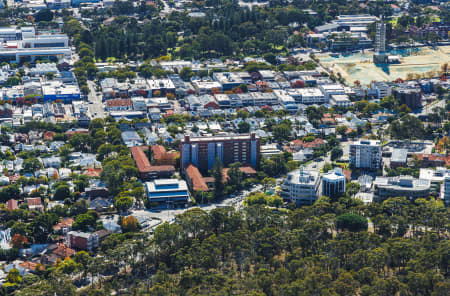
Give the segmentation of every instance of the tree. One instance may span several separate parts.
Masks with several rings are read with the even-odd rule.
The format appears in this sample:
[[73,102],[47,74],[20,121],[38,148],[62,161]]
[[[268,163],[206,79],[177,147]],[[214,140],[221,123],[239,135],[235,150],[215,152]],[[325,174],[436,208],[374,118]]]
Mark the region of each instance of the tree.
[[137,219],[133,216],[128,216],[124,218],[123,217],[121,225],[122,231],[123,233],[130,232],[136,232],[138,229],[139,228]]
[[261,182],[261,183],[263,186],[263,192],[267,191],[267,189],[275,186],[276,184],[276,179],[274,178],[269,177],[265,177]]
[[85,231],[85,232],[89,230],[89,228],[94,228],[96,225],[96,216],[95,218],[92,214],[86,213],[84,214],[80,214],[75,217],[75,220],[72,226],[74,228],[72,229],[78,230]]
[[181,76],[179,77],[186,81],[190,80],[191,77],[195,75],[191,68],[187,67],[183,67],[180,71],[179,75]]
[[23,165],[23,171],[33,173],[37,171],[43,167],[41,162],[36,158],[32,157],[33,158],[28,158],[24,160]]
[[250,124],[247,122],[243,120],[244,121],[239,122],[238,125],[238,132],[241,133],[248,133],[250,130]]
[[132,206],[134,202],[132,197],[124,195],[119,196],[115,198],[114,205],[119,212],[126,212]]
[[22,282],[22,277],[21,277],[18,269],[14,268],[8,272],[6,279],[7,282],[13,284],[18,284]]
[[214,180],[214,199],[217,200],[221,199],[223,196],[224,188],[223,179],[223,175],[222,170],[223,166],[221,160],[218,158],[216,158],[212,173]]
[[28,243],[28,239],[20,234],[18,233],[16,233],[11,239],[11,244],[13,248],[18,249],[22,249],[24,245]]
[[337,126],[335,130],[337,134],[341,135],[343,138],[346,134],[346,132],[348,129],[347,127],[343,125],[338,125],[340,126]]
[[288,125],[283,123],[276,125],[273,129],[273,135],[274,139],[278,142],[282,142],[287,141],[290,139],[291,131],[291,127]]
[[338,159],[343,156],[343,152],[342,148],[338,147],[334,147],[331,151],[331,160],[333,161],[337,159]]
[[67,185],[59,185],[56,189],[54,194],[53,197],[54,200],[64,200],[67,198],[71,198],[71,194],[70,187]]
[[58,217],[53,213],[44,213],[35,218],[31,224],[31,232],[33,236],[34,240],[34,242],[39,243],[45,243],[52,232],[53,231],[52,227],[58,222]]
[[343,214],[337,217],[336,220],[336,225],[337,229],[342,230],[348,230],[353,232],[366,231],[368,226],[368,223],[366,218],[357,214],[346,213],[348,214]]
[[42,9],[38,11],[34,16],[36,22],[40,22],[43,21],[48,22],[52,20],[54,15],[52,11],[49,9]]
[[346,184],[346,192],[348,196],[353,196],[357,193],[359,192],[360,188],[360,184],[359,184],[355,182],[350,182]]

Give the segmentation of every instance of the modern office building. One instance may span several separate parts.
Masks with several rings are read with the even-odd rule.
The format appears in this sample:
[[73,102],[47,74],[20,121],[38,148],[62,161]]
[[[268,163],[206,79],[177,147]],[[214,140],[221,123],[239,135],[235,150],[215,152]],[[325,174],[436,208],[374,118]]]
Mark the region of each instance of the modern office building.
[[340,195],[340,194],[345,193],[346,182],[346,178],[344,174],[343,173],[341,168],[336,168],[332,171],[330,171],[322,176],[322,195],[324,195],[330,197],[334,197]]
[[227,91],[239,86],[242,84],[245,84],[244,80],[237,74],[232,72],[214,72],[212,76],[213,79],[218,82],[222,85],[223,91]]
[[349,163],[356,168],[375,170],[381,168],[382,157],[381,156],[381,144],[379,141],[371,140],[361,140],[350,145],[350,150]]
[[151,203],[164,204],[176,204],[181,205],[186,204],[189,200],[189,193],[187,184],[184,180],[172,179],[158,179],[153,181],[145,183],[145,188],[147,195],[148,199]]
[[430,180],[418,179],[414,178],[411,176],[400,176],[396,177],[377,177],[374,182],[374,197],[379,200],[384,200],[390,197],[407,197],[408,199],[425,198],[429,196],[431,184]]
[[4,40],[0,47],[0,60],[10,62],[20,62],[29,61],[33,62],[37,59],[41,58],[58,60],[71,57],[71,50],[68,45],[69,39],[67,35],[63,34],[37,34],[33,27],[24,27],[19,29],[6,27],[8,28],[0,28],[0,40]]
[[317,200],[320,181],[319,172],[315,171],[307,171],[300,169],[288,173],[287,177],[281,187],[281,197],[285,200],[289,202],[293,202],[299,205],[311,205]]
[[322,104],[328,102],[328,101],[321,89],[317,88],[300,88],[296,89],[288,89],[287,92],[290,96],[294,98],[296,103],[307,104]]
[[250,134],[230,135],[221,135],[202,137],[192,137],[186,134],[180,145],[181,154],[180,159],[181,169],[182,173],[189,163],[193,164],[202,172],[206,172],[213,169],[216,159],[219,159],[225,167],[232,163],[239,162],[243,164],[250,164],[254,169],[257,166],[260,152],[260,142],[259,138],[254,133]]

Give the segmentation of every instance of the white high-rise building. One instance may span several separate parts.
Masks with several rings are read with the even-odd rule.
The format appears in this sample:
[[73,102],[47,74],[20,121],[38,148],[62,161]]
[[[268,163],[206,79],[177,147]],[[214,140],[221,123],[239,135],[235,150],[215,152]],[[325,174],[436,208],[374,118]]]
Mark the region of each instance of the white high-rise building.
[[361,140],[350,145],[350,155],[349,159],[350,165],[352,165],[356,168],[375,170],[381,168],[382,159],[381,152],[381,144],[379,141],[371,140]]
[[320,181],[319,172],[315,171],[305,171],[302,169],[288,173],[287,177],[281,187],[282,191],[281,196],[285,200],[296,203],[298,205],[311,205],[317,200],[318,196],[318,192]]

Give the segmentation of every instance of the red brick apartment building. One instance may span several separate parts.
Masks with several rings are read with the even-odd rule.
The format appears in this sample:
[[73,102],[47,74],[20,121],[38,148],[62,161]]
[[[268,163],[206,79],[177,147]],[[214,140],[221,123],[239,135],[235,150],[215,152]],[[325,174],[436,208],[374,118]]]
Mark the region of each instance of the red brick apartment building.
[[251,134],[227,135],[221,135],[202,137],[192,137],[186,134],[180,145],[180,165],[182,173],[189,164],[195,165],[200,171],[204,173],[212,169],[217,158],[222,161],[224,168],[232,163],[238,162],[249,165],[256,169],[258,163],[260,151],[260,139],[253,133]]

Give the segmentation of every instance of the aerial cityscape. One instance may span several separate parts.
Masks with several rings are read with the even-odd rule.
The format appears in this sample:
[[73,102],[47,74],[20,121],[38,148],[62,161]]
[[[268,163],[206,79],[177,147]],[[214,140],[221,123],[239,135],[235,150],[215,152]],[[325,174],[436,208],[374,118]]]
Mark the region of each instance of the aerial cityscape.
[[282,296],[450,296],[450,2],[426,0],[361,1],[351,0],[236,0],[161,0],[141,1],[119,0],[0,0],[0,296],[215,295]]

